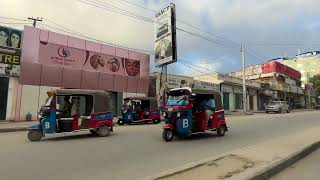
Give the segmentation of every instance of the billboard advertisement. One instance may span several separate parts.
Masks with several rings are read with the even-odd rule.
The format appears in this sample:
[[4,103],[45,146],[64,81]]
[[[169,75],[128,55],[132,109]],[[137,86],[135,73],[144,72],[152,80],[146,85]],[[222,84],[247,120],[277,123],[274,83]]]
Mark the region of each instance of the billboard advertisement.
[[8,27],[0,26],[0,75],[13,76],[19,76],[20,74],[20,65],[21,49],[22,35],[22,31]]
[[39,63],[49,65],[60,66],[70,68],[84,69],[86,70],[97,71],[109,74],[119,75],[123,76],[140,77],[140,61],[127,58],[123,58],[111,55],[100,53],[93,52],[70,47],[63,46],[52,43],[44,42],[40,42],[39,59]]
[[170,4],[169,6],[163,9],[159,12],[157,13],[155,17],[156,25],[156,37],[154,51],[155,49],[155,62],[156,66],[160,67],[166,64],[170,64],[171,63],[176,62],[177,58],[176,45],[176,31],[175,10],[175,6],[174,4]]

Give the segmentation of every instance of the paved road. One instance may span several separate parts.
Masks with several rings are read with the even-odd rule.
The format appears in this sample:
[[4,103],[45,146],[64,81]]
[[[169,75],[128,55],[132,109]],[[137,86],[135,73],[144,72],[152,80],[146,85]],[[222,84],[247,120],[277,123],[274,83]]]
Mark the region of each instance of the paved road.
[[73,179],[82,180],[108,179],[117,180],[138,179],[177,167],[193,161],[202,159],[220,154],[241,147],[257,143],[280,136],[300,131],[315,126],[320,126],[320,122],[319,118],[320,112],[311,111],[313,112],[301,112],[286,114],[261,114],[248,116],[228,117],[228,124],[231,128],[229,133],[224,137],[217,137],[215,133],[200,135],[187,139],[174,141],[169,143],[164,142],[161,138],[161,125],[140,125],[116,127],[113,135],[109,137],[99,138],[86,134],[82,134],[78,136],[65,137],[61,136],[57,137],[49,137],[39,142],[29,142],[26,137],[26,132],[4,133],[0,134],[0,174],[1,180],[40,180]]
[[313,180],[320,179],[319,177],[320,163],[319,165],[320,159],[320,149],[318,149],[318,150],[309,155],[305,158],[299,161],[293,165],[289,167],[282,172],[275,176],[270,179],[272,180]]

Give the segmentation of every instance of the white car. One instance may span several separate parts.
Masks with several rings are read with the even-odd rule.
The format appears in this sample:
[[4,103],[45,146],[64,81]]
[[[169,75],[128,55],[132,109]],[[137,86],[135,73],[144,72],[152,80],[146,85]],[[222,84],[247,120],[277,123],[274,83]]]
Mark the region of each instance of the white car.
[[273,112],[281,113],[285,111],[285,112],[289,113],[290,111],[289,105],[288,105],[286,101],[272,101],[274,102],[270,102],[266,107],[266,113]]

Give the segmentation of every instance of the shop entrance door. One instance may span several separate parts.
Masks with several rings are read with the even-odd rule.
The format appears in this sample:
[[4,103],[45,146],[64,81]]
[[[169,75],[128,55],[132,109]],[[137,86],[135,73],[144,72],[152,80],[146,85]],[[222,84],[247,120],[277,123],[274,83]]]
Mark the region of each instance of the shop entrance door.
[[0,121],[6,119],[7,102],[8,90],[9,82],[9,78],[5,77],[0,77]]
[[229,110],[229,93],[223,93],[223,102],[224,110]]

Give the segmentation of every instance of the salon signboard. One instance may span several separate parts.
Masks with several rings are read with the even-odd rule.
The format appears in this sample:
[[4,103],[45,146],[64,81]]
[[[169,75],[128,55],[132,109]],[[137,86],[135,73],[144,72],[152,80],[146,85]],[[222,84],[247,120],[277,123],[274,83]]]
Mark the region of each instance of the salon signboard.
[[22,31],[8,27],[0,26],[0,75],[11,76],[19,76],[20,74],[20,65],[21,49]]

